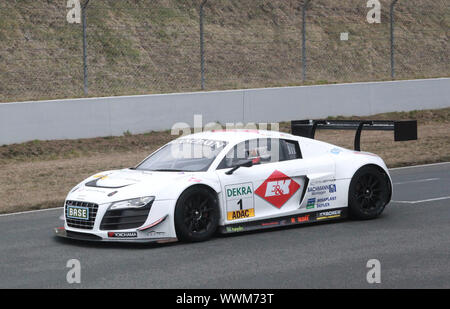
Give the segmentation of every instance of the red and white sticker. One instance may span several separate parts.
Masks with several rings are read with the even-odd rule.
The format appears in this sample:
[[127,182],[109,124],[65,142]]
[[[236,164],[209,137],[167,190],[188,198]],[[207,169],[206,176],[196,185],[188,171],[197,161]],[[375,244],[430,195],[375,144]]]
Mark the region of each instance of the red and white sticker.
[[277,170],[276,170],[256,189],[255,194],[259,196],[274,206],[280,209],[297,191],[301,186],[291,178],[283,173]]

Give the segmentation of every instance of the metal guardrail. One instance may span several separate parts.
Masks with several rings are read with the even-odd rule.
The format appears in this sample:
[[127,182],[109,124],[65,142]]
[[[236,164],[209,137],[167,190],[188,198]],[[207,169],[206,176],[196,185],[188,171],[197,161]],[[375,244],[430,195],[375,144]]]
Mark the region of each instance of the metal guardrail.
[[[381,22],[371,24],[366,20],[369,9],[364,1],[302,0],[239,2],[224,0],[177,1],[177,5],[164,6],[158,1],[67,0],[63,1],[31,2],[19,5],[12,1],[0,2],[0,9],[4,15],[0,38],[3,43],[0,47],[0,102],[95,96],[123,95],[280,86],[402,79],[446,77],[450,72],[450,46],[448,42],[448,18],[450,11],[447,0],[415,1],[381,0]],[[66,20],[69,3],[79,3],[81,11],[80,24],[69,24]],[[28,18],[19,18],[9,14],[13,11]],[[368,4],[379,0],[369,0]]]

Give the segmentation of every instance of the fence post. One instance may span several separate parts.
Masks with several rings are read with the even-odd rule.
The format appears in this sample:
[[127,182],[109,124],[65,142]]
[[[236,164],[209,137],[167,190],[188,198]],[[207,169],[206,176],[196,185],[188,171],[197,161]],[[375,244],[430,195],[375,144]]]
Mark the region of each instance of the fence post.
[[204,48],[204,7],[208,0],[203,0],[200,6],[200,47],[201,67],[201,89],[204,90],[205,88],[205,69]]
[[84,81],[84,94],[88,96],[88,86],[87,55],[87,30],[86,11],[90,0],[86,0],[82,5],[82,11],[83,41],[83,61]]
[[393,0],[390,5],[390,50],[391,70],[391,79],[395,79],[395,61],[394,57],[395,55],[394,36],[394,10],[395,6],[398,1],[399,0]]
[[306,80],[306,11],[308,7],[307,7],[310,1],[311,0],[304,0],[302,7],[302,78],[303,84]]

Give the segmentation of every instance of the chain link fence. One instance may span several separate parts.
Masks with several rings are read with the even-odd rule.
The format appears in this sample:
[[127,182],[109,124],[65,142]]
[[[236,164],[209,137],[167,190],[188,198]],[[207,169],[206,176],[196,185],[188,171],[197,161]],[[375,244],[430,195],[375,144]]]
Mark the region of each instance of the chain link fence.
[[[67,16],[78,1],[82,7],[86,0],[43,0],[0,1],[0,102],[95,96],[105,96],[210,90],[385,80],[402,79],[445,77],[450,75],[449,43],[450,7],[448,0],[398,0],[393,7],[393,24],[392,33],[390,10],[393,0],[381,1],[381,23],[369,23],[366,16],[372,8],[368,0],[310,0],[306,8],[303,0],[261,0],[243,1],[221,0],[147,0],[89,0],[86,9],[86,77],[84,73],[83,23],[68,24]],[[391,59],[391,41],[392,37],[394,49]],[[203,14],[203,28],[200,20]]]

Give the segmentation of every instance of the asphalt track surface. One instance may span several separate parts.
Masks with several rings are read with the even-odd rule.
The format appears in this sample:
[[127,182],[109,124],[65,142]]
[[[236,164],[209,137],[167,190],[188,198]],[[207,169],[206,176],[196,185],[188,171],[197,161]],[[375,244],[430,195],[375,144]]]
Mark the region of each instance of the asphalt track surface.
[[[177,243],[163,245],[97,244],[59,239],[53,236],[53,227],[60,225],[61,209],[10,215],[0,217],[0,288],[270,288],[450,288],[450,164],[441,164],[392,170],[395,192],[392,201],[380,218],[368,221],[344,221],[333,223],[325,223],[217,237],[207,242],[192,244]],[[68,270],[66,264],[69,259],[78,259],[81,264],[81,284],[67,284],[66,277]],[[368,269],[367,262],[371,259],[378,259],[381,264],[381,284],[369,284],[366,279]]]

